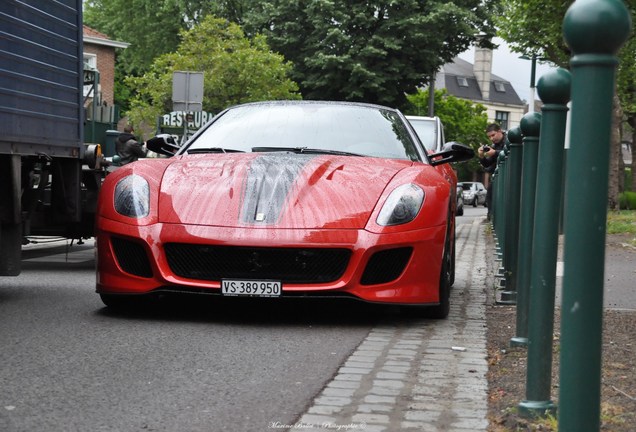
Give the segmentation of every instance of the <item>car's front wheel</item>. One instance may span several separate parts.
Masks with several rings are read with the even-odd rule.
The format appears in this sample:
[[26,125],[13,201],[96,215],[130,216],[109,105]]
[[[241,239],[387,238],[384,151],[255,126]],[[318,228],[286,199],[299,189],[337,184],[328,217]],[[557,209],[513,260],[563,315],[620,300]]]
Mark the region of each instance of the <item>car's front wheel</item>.
[[452,282],[451,278],[452,266],[452,256],[447,249],[451,249],[447,246],[444,252],[444,257],[441,270],[439,286],[439,304],[435,306],[430,307],[428,313],[429,317],[437,319],[444,319],[448,317],[450,310],[450,293]]

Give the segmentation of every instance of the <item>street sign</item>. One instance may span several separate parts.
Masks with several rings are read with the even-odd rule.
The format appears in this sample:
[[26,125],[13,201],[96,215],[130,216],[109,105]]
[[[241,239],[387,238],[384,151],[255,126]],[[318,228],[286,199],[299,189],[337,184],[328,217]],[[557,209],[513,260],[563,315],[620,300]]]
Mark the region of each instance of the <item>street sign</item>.
[[204,77],[203,72],[175,71],[173,74],[173,111],[184,111],[186,112],[201,111],[204,91],[203,81]]

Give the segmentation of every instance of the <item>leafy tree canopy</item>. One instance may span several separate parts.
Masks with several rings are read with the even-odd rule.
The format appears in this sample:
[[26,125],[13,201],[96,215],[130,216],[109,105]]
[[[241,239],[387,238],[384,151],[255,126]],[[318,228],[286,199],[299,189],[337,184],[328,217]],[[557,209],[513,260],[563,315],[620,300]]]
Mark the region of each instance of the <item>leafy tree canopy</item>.
[[299,83],[304,99],[327,99],[371,102],[400,107],[406,102],[405,93],[412,92],[421,84],[428,82],[430,75],[442,65],[464,50],[481,35],[485,35],[484,42],[495,32],[490,19],[496,12],[498,0],[468,0],[456,1],[434,0],[377,0],[373,1],[363,0],[340,1],[310,0],[295,2],[284,0],[265,0],[252,3],[253,7],[244,17],[246,31],[250,34],[262,33],[267,36],[270,46],[294,64],[292,78]]
[[[510,45],[512,50],[527,55],[534,54],[544,58],[562,67],[569,68],[571,53],[564,40],[562,27],[564,16],[573,1],[553,0],[503,0],[504,12],[499,19],[500,34]],[[618,54],[619,62],[617,70],[616,91],[620,105],[614,114],[619,118],[621,110],[628,124],[632,125],[632,139],[636,139],[635,129],[636,125],[636,33],[632,31],[630,38],[621,49]],[[610,166],[610,192],[609,201],[610,207],[614,207],[617,201],[615,194],[619,192],[618,181],[619,175],[617,170],[612,168],[620,168],[620,164]],[[636,22],[636,0],[623,0],[631,16],[632,23]],[[619,147],[619,133],[613,139],[613,146]],[[620,150],[614,152],[619,159]],[[636,176],[633,176],[633,184],[636,185]]]
[[[485,133],[488,122],[486,107],[480,104],[476,104],[470,101],[458,98],[449,94],[444,90],[435,90],[434,99],[435,115],[439,117],[444,127],[446,141],[454,141],[471,146],[475,151],[481,145],[489,141]],[[407,95],[408,104],[404,111],[408,115],[428,115],[429,89],[419,90],[415,93]],[[481,169],[480,164],[474,159],[469,162],[456,165],[460,180],[472,180],[472,173]]]
[[157,116],[172,110],[172,80],[174,71],[204,71],[204,91],[203,110],[213,112],[217,112],[230,105],[253,101],[279,99],[299,99],[298,86],[288,78],[291,65],[285,61],[281,55],[271,52],[263,36],[257,36],[250,40],[246,38],[240,27],[223,19],[207,16],[200,24],[187,31],[181,33],[182,40],[176,52],[162,55],[155,60],[147,73],[140,77],[128,77],[126,81],[129,86],[137,90],[128,114],[134,124],[139,124],[144,121],[153,124]]
[[112,39],[130,43],[129,47],[118,54],[118,65],[124,73],[137,75],[143,73],[152,63],[155,58],[162,54],[174,51],[178,47],[180,30],[189,28],[197,22],[197,18],[201,13],[204,0],[166,0],[162,1],[150,0],[88,0],[84,2],[83,18],[86,25],[108,35]]
[[[571,56],[571,52],[564,40],[562,27],[564,16],[573,1],[553,0],[504,0],[502,4],[504,9],[497,21],[500,36],[507,41],[513,51],[529,56],[536,55],[561,67],[568,68]],[[627,113],[636,113],[636,33],[632,32],[630,39],[619,52],[618,82],[618,95],[620,99],[622,108]],[[624,2],[631,14],[632,22],[636,22],[636,0],[629,0]]]

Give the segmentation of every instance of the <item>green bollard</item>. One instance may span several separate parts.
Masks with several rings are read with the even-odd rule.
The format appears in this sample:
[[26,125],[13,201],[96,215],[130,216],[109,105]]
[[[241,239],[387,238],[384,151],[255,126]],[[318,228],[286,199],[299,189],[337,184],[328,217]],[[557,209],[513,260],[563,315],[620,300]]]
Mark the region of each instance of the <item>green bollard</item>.
[[501,232],[503,213],[503,194],[505,183],[505,160],[506,158],[505,151],[499,152],[497,163],[497,182],[494,197],[496,202],[495,209],[494,222],[495,230],[499,239],[503,239]]
[[628,37],[631,29],[631,17],[622,0],[577,0],[568,10],[563,21],[564,39],[574,54],[571,60],[572,86],[571,144],[568,153],[566,182],[564,267],[561,333],[559,416],[559,432],[580,432],[600,430],[600,400],[603,306],[603,293],[610,143],[616,66],[618,62],[615,54]]
[[523,134],[523,149],[520,193],[520,201],[517,258],[517,270],[515,275],[517,296],[516,325],[515,335],[510,342],[511,346],[527,346],[530,271],[533,250],[532,245],[534,223],[534,214],[540,129],[541,125],[541,114],[534,112],[527,114],[522,118],[520,126]]
[[504,204],[505,172],[505,162],[506,158],[505,147],[503,152],[502,150],[498,156],[496,172],[497,172],[496,185],[493,201],[496,202],[493,215],[493,223],[497,241],[496,249],[497,253],[497,257],[496,259],[499,264],[496,276],[498,281],[501,283],[505,274],[505,269],[503,263],[504,253],[503,255],[504,236],[503,232],[505,211]]
[[516,280],[518,247],[517,243],[519,228],[519,218],[520,192],[522,165],[522,135],[520,127],[516,127],[509,130],[507,135],[510,142],[506,171],[505,212],[505,230],[504,235],[505,239],[504,250],[505,284],[506,290],[501,293],[500,303],[505,304],[516,304]]
[[[491,203],[490,202],[491,209],[490,207],[491,216],[490,223],[494,229],[496,216],[495,217],[496,209],[496,200],[497,180],[499,173],[499,168],[498,164],[495,168],[491,177],[492,190]],[[496,237],[496,231],[495,234]],[[498,158],[497,161],[498,162]]]
[[561,206],[561,194],[565,133],[571,80],[570,73],[564,69],[557,69],[546,74],[539,79],[537,86],[539,95],[543,102],[538,161],[541,171],[536,183],[536,190],[541,192],[541,198],[536,200],[534,221],[533,248],[534,255],[531,266],[530,275],[528,322],[528,354],[526,392],[526,399],[519,404],[519,414],[528,417],[536,417],[556,414],[556,406],[551,400],[551,385],[556,273]]

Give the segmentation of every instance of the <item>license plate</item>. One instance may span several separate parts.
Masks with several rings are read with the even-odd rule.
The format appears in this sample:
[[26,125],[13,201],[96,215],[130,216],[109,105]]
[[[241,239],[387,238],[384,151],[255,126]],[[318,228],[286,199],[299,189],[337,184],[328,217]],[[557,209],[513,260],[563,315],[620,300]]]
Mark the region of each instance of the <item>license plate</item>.
[[281,281],[253,280],[227,280],[225,279],[221,281],[221,294],[229,296],[246,296],[269,297],[277,297],[281,295],[282,285]]

